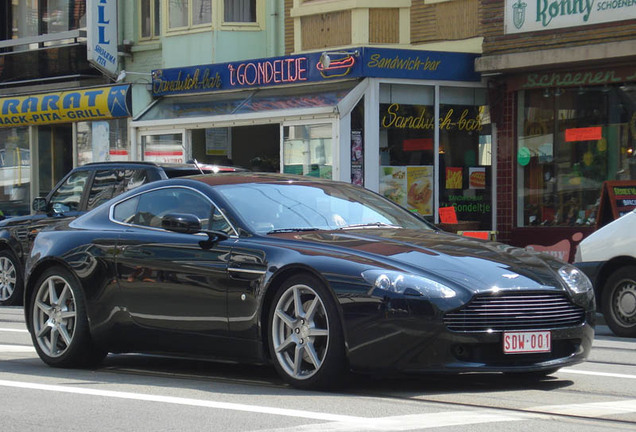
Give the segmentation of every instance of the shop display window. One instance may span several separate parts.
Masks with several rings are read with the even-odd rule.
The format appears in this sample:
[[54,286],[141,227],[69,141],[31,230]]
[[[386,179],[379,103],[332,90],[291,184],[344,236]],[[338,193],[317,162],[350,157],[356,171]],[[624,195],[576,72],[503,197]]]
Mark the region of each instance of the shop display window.
[[323,124],[315,124],[288,126],[284,127],[283,157],[284,159],[283,172],[287,173],[332,179],[333,164],[332,153],[332,123],[325,123]]
[[636,133],[634,111],[636,93],[633,86],[618,86],[538,89],[519,92],[518,100],[517,186],[517,226],[594,226],[603,182],[607,180],[636,180],[636,159],[633,154],[634,141]]
[[170,133],[168,134],[142,135],[141,139],[141,150],[142,160],[163,163],[182,163],[186,162],[184,152],[183,133]]
[[85,122],[78,122],[77,127],[78,165],[83,165],[90,162],[111,161],[123,161],[130,160],[130,154],[128,140],[127,119],[116,119],[112,120]]
[[31,157],[29,149],[29,132],[27,127],[20,128],[0,129],[0,210],[4,216],[11,216],[28,215],[30,211],[30,187]]
[[[439,133],[437,137],[435,131],[435,105],[433,99],[433,88],[396,85],[381,86],[380,123],[380,193],[401,205],[433,221],[437,212],[435,205],[435,192],[437,191],[440,207],[453,207],[458,219],[456,230],[492,230],[492,186],[490,124],[489,114],[483,89],[465,88],[440,88],[439,113]],[[435,180],[436,165],[440,176]]]
[[440,92],[439,147],[439,208],[453,207],[460,225],[457,230],[492,230],[492,194],[493,188],[490,116],[483,89],[441,87]]

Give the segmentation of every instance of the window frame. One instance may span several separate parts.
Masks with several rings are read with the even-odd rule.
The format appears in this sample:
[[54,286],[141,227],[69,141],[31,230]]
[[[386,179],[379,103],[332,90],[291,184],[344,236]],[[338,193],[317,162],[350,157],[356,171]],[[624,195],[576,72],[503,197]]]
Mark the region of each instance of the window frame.
[[[161,0],[138,0],[137,4],[138,6],[138,17],[139,41],[153,41],[159,39],[162,34],[162,15],[164,15],[162,11],[163,1]],[[143,36],[143,25],[144,17],[142,4],[144,1],[148,1],[150,5],[150,22],[149,24],[150,36]],[[156,17],[156,11],[160,15]]]
[[195,31],[208,30],[212,28],[217,10],[218,9],[215,4],[217,0],[210,0],[210,21],[202,24],[193,24],[192,14],[193,8],[193,0],[187,0],[188,10],[188,23],[186,26],[174,27],[170,27],[170,0],[163,0],[164,22],[163,27],[168,35],[169,34],[179,33]]
[[255,22],[237,22],[225,21],[225,0],[212,0],[218,3],[218,9],[219,13],[217,15],[220,29],[225,30],[260,31],[264,29],[264,20],[265,0],[255,0]]

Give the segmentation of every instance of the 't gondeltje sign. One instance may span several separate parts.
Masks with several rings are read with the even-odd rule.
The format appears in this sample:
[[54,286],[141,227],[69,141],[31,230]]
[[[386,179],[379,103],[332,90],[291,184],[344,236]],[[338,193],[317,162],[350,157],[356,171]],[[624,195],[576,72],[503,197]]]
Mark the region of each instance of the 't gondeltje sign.
[[625,20],[636,19],[636,0],[506,0],[504,24],[504,33],[508,34],[537,31],[551,30],[561,28],[598,24]]
[[118,42],[117,19],[117,9],[116,0],[87,0],[87,53],[89,62],[102,71],[113,76],[117,75],[118,65],[118,57],[117,50]]

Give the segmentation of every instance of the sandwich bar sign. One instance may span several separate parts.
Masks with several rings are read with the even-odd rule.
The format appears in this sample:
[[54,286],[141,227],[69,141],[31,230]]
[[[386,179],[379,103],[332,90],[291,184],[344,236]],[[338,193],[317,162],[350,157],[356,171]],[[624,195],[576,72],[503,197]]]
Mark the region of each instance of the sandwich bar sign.
[[636,18],[636,0],[506,0],[504,24],[504,30],[506,34],[550,30],[569,27],[591,25],[632,19]]

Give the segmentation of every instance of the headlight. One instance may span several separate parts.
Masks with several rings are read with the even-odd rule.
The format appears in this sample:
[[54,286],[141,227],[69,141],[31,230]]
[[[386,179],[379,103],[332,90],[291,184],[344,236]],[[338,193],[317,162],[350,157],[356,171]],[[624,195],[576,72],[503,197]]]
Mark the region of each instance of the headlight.
[[400,294],[425,296],[429,298],[451,298],[455,296],[456,292],[448,286],[434,280],[420,276],[393,271],[369,270],[362,273],[363,278],[375,288]]
[[567,265],[562,267],[557,271],[566,284],[570,291],[574,294],[582,294],[592,292],[593,288],[592,284],[588,277],[580,270],[572,265]]

